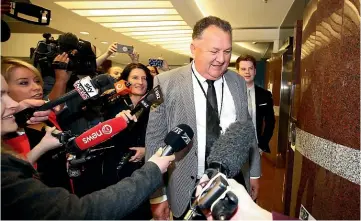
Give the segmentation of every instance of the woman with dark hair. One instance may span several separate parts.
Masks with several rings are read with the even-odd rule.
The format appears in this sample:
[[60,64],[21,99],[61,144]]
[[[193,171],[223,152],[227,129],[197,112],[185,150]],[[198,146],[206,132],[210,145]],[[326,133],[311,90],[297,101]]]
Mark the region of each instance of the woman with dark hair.
[[[89,171],[86,180],[85,184],[90,184],[98,186],[94,188],[103,188],[112,185],[129,176],[136,170],[142,167],[144,163],[145,147],[145,136],[149,114],[149,110],[143,110],[135,114],[137,122],[112,138],[108,144],[115,147],[106,150],[103,156],[102,165],[96,167],[101,168],[101,177],[99,180],[96,175],[95,177],[93,172]],[[146,93],[153,88],[153,77],[150,73],[149,69],[144,65],[139,63],[131,63],[126,66],[123,71],[120,78],[130,83],[130,91],[129,95],[112,97],[111,101],[107,102],[104,115],[105,120],[121,116],[123,117],[132,110]],[[124,219],[135,219],[148,220],[152,218],[150,208],[149,201],[145,199],[145,203],[128,217],[124,217]],[[90,191],[94,191],[97,189],[91,189],[79,195],[85,195]]]

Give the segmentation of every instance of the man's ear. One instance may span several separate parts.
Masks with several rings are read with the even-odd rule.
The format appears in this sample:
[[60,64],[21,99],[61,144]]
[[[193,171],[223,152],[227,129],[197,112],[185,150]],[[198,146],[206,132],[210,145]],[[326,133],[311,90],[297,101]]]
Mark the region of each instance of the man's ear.
[[193,42],[192,42],[190,46],[191,53],[192,55],[193,60],[194,58],[194,56],[196,48]]

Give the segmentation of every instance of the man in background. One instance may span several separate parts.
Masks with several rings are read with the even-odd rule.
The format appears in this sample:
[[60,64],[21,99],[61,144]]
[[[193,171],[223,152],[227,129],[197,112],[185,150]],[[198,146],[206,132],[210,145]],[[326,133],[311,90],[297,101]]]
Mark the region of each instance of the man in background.
[[275,125],[275,119],[273,105],[272,93],[256,85],[254,81],[256,74],[256,59],[252,56],[248,55],[244,55],[239,57],[236,61],[236,68],[239,74],[243,77],[246,82],[247,87],[248,109],[249,113],[252,118],[253,123],[256,129],[256,134],[258,142],[258,146],[261,152],[265,152],[270,153],[269,142],[272,136]]

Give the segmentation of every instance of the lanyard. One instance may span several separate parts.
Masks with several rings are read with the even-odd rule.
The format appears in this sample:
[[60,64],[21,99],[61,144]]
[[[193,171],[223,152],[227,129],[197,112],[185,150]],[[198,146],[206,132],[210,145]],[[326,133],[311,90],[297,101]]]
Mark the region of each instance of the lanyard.
[[[224,84],[224,78],[222,75],[222,86],[221,101],[221,105],[218,117],[219,123],[220,125],[220,119],[222,111],[223,106]],[[205,97],[207,102],[210,103],[205,92],[201,83],[195,74],[193,68],[191,68],[192,72],[198,83]],[[218,110],[218,107],[217,108]]]

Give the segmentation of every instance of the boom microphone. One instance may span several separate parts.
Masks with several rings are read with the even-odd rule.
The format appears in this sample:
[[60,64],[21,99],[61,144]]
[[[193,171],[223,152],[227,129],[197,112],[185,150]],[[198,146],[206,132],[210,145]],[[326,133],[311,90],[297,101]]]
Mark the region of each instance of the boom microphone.
[[73,144],[72,144],[74,147],[76,151],[82,151],[88,149],[106,141],[123,130],[127,127],[127,122],[122,117],[118,117],[103,122],[93,127],[74,139],[73,141],[72,139]]
[[237,175],[241,169],[244,164],[249,158],[249,153],[254,141],[255,133],[253,126],[252,121],[248,121],[244,122],[236,121],[229,126],[224,134],[221,135],[218,140],[215,141],[212,147],[209,155],[207,159],[208,168],[205,173],[206,174],[215,170],[219,172],[223,173],[229,177],[233,177]]
[[180,124],[171,130],[167,135],[164,140],[164,141],[166,145],[161,149],[163,149],[162,156],[168,156],[185,148],[190,143],[193,138],[194,134],[193,130],[187,125],[185,124]]
[[[248,121],[244,122],[236,121],[229,126],[224,134],[220,135],[220,137],[214,143],[212,147],[209,155],[207,159],[207,163],[208,167],[204,174],[208,176],[211,181],[218,176],[233,177],[237,175],[241,169],[243,165],[247,160],[249,156],[250,149],[254,142],[255,132],[252,121]],[[199,205],[198,206],[199,202],[196,198],[193,202],[185,216],[183,220],[190,220],[194,217]],[[215,197],[211,197],[210,200],[213,204],[212,200],[216,200],[219,196]],[[208,190],[212,195],[217,189],[213,190]],[[202,191],[209,187],[205,186]]]

